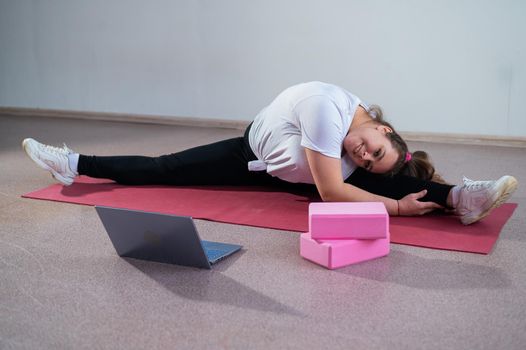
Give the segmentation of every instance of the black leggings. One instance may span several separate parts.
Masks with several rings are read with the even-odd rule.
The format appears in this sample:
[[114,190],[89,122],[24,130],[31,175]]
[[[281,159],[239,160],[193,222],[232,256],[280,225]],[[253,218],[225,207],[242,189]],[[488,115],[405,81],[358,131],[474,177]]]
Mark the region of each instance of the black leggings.
[[[210,144],[193,148],[180,152],[157,157],[135,156],[90,156],[80,155],[78,167],[79,174],[97,178],[107,178],[126,185],[148,185],[157,184],[182,186],[191,185],[268,185],[290,188],[306,185],[292,184],[272,176],[263,171],[248,171],[248,162],[257,159],[248,143],[248,128],[244,136],[225,140]],[[359,167],[344,181],[369,192],[394,199],[400,199],[408,194],[418,192],[424,189],[429,191],[422,201],[431,201],[447,207],[447,197],[452,186],[422,180],[412,177],[400,175],[390,177],[370,173]]]

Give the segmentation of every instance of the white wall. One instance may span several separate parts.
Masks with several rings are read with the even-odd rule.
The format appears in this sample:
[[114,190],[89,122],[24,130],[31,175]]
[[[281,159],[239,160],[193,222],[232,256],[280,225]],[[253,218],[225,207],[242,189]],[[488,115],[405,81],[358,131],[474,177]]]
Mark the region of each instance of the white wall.
[[292,84],[312,80],[321,80],[341,85],[370,103],[380,104],[399,130],[515,136],[526,136],[526,0],[471,1],[463,0],[370,0],[366,1],[336,0],[223,0],[0,0],[0,106],[9,106],[249,120],[281,90]]

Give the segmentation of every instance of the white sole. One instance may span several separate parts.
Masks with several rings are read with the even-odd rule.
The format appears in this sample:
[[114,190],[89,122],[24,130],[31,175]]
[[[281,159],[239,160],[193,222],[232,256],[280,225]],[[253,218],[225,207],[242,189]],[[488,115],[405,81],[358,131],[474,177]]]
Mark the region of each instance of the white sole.
[[28,139],[24,139],[22,143],[22,146],[27,155],[40,167],[45,170],[51,172],[52,176],[61,183],[65,186],[70,186],[73,182],[73,180],[70,180],[65,178],[53,169],[39,159],[34,157],[31,152],[29,152],[26,145],[27,145]]
[[468,225],[476,222],[488,216],[491,211],[506,202],[516,189],[518,185],[518,181],[513,176],[509,176],[506,182],[503,190],[501,193],[489,208],[484,211],[476,216],[468,218],[462,221],[463,225]]

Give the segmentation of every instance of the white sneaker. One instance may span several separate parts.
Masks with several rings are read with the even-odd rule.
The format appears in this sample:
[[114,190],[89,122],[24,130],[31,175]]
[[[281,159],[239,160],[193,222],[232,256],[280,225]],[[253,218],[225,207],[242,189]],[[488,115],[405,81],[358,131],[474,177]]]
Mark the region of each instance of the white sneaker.
[[464,183],[460,191],[459,202],[455,210],[457,214],[461,215],[460,220],[465,226],[480,220],[488,215],[492,210],[505,202],[517,188],[518,182],[513,176],[504,176],[495,181],[474,181],[464,177],[463,180]]
[[38,165],[42,168],[51,172],[53,177],[65,186],[68,186],[72,184],[77,174],[72,171],[69,166],[68,154],[75,153],[65,145],[61,148],[51,146],[42,144],[31,138],[23,139],[22,146],[29,157]]

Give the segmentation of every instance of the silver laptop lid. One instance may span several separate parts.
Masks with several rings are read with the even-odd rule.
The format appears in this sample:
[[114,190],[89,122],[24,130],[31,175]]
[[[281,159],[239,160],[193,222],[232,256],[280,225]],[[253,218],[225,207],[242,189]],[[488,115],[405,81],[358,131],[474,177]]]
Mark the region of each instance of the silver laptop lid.
[[124,209],[96,206],[96,210],[109,236],[111,241],[119,256],[203,268],[211,269],[209,261],[205,253],[193,221],[191,217],[171,215]]

